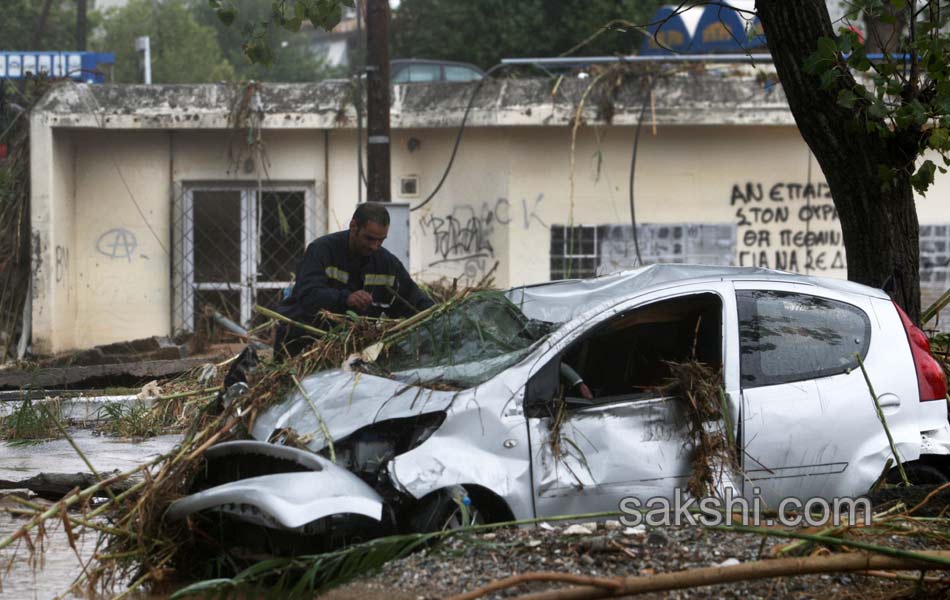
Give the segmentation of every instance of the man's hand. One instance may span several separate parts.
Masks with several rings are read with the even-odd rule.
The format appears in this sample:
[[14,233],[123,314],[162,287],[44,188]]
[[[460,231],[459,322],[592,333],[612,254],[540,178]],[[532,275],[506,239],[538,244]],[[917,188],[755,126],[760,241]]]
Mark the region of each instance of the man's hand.
[[577,387],[582,397],[587,400],[593,400],[593,395],[591,391],[588,386],[584,382],[580,382]]
[[346,304],[348,307],[356,309],[357,312],[365,311],[373,302],[373,298],[371,294],[364,290],[359,290],[350,294],[346,300]]

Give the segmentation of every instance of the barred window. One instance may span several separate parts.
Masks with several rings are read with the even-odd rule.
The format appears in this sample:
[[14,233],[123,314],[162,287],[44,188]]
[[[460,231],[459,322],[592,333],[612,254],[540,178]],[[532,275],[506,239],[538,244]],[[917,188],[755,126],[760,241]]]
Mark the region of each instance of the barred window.
[[639,223],[634,238],[632,225],[573,226],[551,225],[550,276],[552,280],[590,277],[618,272],[656,263],[695,263],[713,265],[733,265],[735,260],[736,224],[662,223]]
[[[920,276],[921,300],[922,307],[926,307],[938,300],[941,296],[950,286],[950,224],[921,224],[919,231],[919,240],[920,254],[919,258]],[[950,330],[950,307],[940,311],[935,325],[939,329],[945,331]]]
[[558,225],[551,226],[550,275],[551,280],[578,278],[584,278],[596,276],[599,263],[599,243],[605,227],[589,226],[576,226],[570,227]]

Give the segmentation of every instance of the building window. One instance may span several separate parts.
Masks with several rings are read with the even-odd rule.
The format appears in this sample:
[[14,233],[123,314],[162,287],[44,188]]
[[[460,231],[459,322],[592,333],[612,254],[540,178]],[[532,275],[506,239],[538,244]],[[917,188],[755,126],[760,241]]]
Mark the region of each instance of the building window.
[[[637,238],[635,243],[632,225],[570,226],[552,225],[551,232],[550,268],[551,279],[582,278],[608,274],[656,263],[691,263],[713,265],[733,265],[735,260],[736,228],[735,224],[646,223],[637,225]],[[639,244],[641,264],[636,256]]]
[[599,262],[599,240],[605,228],[594,226],[576,226],[570,227],[552,224],[551,231],[550,266],[550,276],[551,280],[592,277],[596,275]]
[[292,282],[296,266],[308,243],[325,232],[325,210],[318,206],[312,186],[268,186],[259,190],[257,186],[220,186],[195,184],[186,186],[176,206],[174,262],[174,321],[176,331],[194,331],[196,321],[203,315],[211,315],[215,312],[245,326],[252,326],[259,318],[253,309],[256,304],[273,309]]
[[[950,224],[920,225],[919,231],[921,307],[925,308],[937,301],[940,297],[950,286]],[[946,308],[938,314],[936,327],[944,331],[950,330],[950,308]]]

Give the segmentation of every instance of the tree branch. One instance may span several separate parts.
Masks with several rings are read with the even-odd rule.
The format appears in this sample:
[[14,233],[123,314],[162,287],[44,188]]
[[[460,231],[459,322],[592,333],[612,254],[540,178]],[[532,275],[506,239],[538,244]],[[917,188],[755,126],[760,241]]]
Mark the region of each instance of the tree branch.
[[[627,595],[692,588],[733,582],[802,575],[889,570],[917,570],[950,569],[950,565],[941,565],[927,561],[921,561],[871,554],[862,552],[821,556],[765,560],[724,567],[709,567],[677,571],[643,577],[635,576],[622,578],[622,587],[616,588],[617,579],[598,578],[596,585],[558,589],[518,596],[516,600],[590,600]],[[454,597],[450,600],[471,600],[499,590],[498,581],[467,594]],[[950,551],[934,551],[921,554],[950,560]],[[560,573],[530,573],[534,582],[546,575],[552,580]],[[529,579],[516,581],[519,577],[512,577],[504,580],[516,585]]]

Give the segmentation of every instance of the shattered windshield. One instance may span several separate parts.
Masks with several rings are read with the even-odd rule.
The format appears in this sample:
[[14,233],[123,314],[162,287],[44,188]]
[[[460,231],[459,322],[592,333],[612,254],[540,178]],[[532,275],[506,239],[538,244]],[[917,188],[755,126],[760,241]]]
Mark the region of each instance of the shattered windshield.
[[478,291],[439,307],[434,316],[408,328],[399,340],[387,345],[387,350],[376,361],[379,366],[394,374],[395,378],[411,382],[437,382],[464,387],[478,385],[516,363],[527,354],[532,346],[552,329],[550,324],[529,319],[500,291]]

